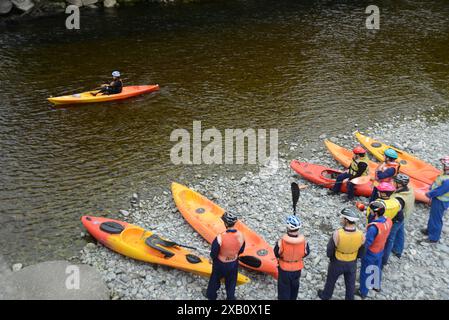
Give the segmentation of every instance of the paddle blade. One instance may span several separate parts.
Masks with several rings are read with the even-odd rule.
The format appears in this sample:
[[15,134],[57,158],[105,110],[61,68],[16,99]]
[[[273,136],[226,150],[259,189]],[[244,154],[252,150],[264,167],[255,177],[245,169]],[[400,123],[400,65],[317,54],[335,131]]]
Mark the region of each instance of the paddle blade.
[[370,182],[371,180],[370,176],[362,176],[351,180],[351,183],[358,185],[366,184]]
[[296,207],[300,194],[300,190],[298,184],[294,182],[292,182],[291,185],[292,197],[293,205],[293,209],[295,216],[296,214]]

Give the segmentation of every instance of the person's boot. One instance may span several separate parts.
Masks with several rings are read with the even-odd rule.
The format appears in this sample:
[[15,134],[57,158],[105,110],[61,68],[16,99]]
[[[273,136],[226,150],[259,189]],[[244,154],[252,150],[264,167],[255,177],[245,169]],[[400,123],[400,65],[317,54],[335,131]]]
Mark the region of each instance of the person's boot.
[[362,295],[361,291],[359,290],[361,289],[357,289],[357,290],[355,294],[361,298],[363,301],[367,296],[366,295]]
[[329,300],[325,298],[324,299],[323,293],[325,292],[321,289],[320,288],[317,292],[318,297],[322,300]]
[[420,230],[422,234],[427,235],[428,235],[428,229],[426,228],[424,229],[422,229]]

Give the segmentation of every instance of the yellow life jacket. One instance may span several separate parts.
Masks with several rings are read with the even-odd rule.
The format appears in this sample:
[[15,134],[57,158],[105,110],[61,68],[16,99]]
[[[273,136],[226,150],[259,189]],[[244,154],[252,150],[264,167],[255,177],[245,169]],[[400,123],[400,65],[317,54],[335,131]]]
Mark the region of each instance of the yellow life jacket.
[[410,187],[409,186],[409,190],[395,193],[391,196],[394,198],[400,198],[404,201],[405,205],[403,209],[402,209],[404,216],[405,219],[407,220],[415,208],[415,199],[414,190]]
[[[437,177],[435,181],[432,185],[431,190],[433,190],[439,187],[443,184],[443,182],[449,179],[449,175],[442,174]],[[437,199],[444,202],[448,202],[449,200],[449,192],[437,197]]]
[[365,156],[361,158],[358,160],[353,159],[349,168],[348,173],[352,175],[353,176],[355,176],[358,171],[359,162],[360,163],[364,163],[366,164],[366,168],[364,172],[363,171],[362,176],[365,176],[369,174],[369,171],[368,158],[366,154]]
[[[384,205],[386,209],[384,215],[384,217],[390,218],[392,220],[397,215],[401,208],[401,206],[399,202],[396,198],[391,198],[387,200],[381,199],[377,199],[374,201],[378,202],[382,202]],[[370,212],[370,208],[368,205],[367,212],[367,217],[369,216]]]
[[339,239],[338,244],[336,247],[335,256],[338,260],[343,261],[347,261],[347,262],[356,260],[357,258],[358,251],[363,244],[363,234],[360,230],[356,230],[352,232],[347,232],[342,228],[337,231]]

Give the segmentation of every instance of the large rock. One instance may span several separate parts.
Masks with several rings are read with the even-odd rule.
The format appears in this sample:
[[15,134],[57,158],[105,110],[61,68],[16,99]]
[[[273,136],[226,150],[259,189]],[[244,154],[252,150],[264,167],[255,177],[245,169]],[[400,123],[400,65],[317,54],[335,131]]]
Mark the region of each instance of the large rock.
[[30,0],[11,0],[12,3],[19,9],[23,11],[28,11],[34,7],[34,3]]
[[81,0],[66,0],[68,4],[69,3],[71,5],[75,5],[79,7],[82,7],[83,5],[83,1]]
[[98,2],[98,0],[82,0],[82,4],[85,6],[89,6],[94,4]]
[[12,2],[9,0],[0,0],[0,14],[6,14],[10,12],[13,6]]
[[0,300],[9,299],[36,300],[104,300],[109,299],[109,292],[99,273],[92,267],[85,265],[75,265],[65,261],[50,261],[26,267],[17,272],[0,275]]
[[104,0],[103,5],[105,6],[103,7],[110,8],[115,7],[117,3],[117,1],[115,0]]

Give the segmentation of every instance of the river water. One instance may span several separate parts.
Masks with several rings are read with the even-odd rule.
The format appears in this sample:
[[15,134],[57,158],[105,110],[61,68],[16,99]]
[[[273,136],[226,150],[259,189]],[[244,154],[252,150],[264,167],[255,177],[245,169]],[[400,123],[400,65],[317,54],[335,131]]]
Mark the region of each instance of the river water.
[[[0,232],[1,253],[11,262],[30,263],[73,256],[82,246],[80,215],[90,213],[117,217],[117,210],[128,208],[130,195],[135,191],[145,198],[168,189],[172,180],[187,183],[193,175],[223,172],[237,176],[247,167],[210,165],[196,166],[174,166],[170,160],[170,150],[175,144],[168,139],[174,129],[185,128],[191,131],[193,120],[201,120],[203,128],[279,128],[279,140],[288,142],[318,139],[321,134],[337,134],[357,122],[361,128],[369,126],[370,120],[381,121],[398,114],[409,114],[447,103],[449,95],[449,5],[448,1],[375,1],[381,11],[380,30],[367,30],[365,9],[371,1],[220,1],[175,5],[147,4],[108,10],[82,10],[80,30],[65,30],[65,15],[42,19],[0,30]],[[108,79],[112,70],[121,70],[126,84],[160,83],[160,92],[120,102],[54,109],[46,100],[47,96],[87,90]],[[281,145],[280,151],[288,152],[288,146]]]

